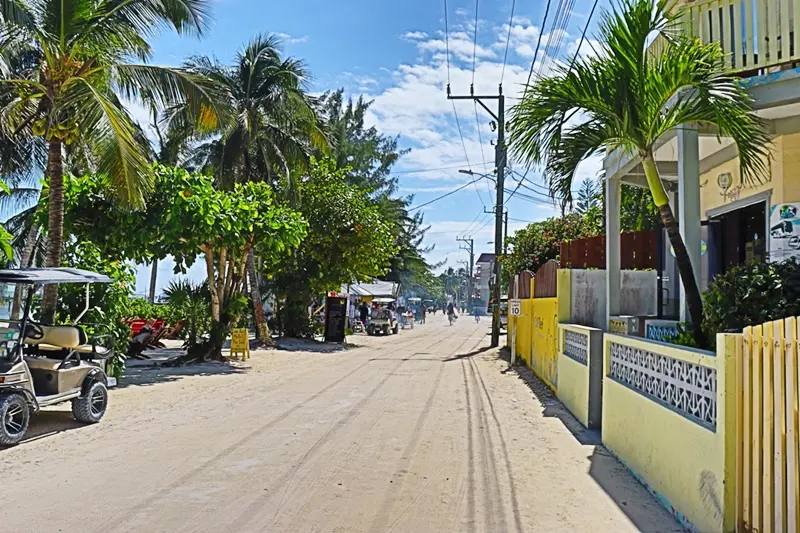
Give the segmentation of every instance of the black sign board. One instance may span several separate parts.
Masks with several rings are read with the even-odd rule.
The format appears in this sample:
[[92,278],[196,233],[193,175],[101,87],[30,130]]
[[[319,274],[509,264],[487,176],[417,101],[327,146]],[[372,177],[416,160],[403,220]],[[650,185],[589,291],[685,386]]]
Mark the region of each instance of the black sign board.
[[324,339],[327,342],[333,342],[342,343],[345,339],[345,331],[347,315],[347,299],[340,297],[326,297],[326,304]]

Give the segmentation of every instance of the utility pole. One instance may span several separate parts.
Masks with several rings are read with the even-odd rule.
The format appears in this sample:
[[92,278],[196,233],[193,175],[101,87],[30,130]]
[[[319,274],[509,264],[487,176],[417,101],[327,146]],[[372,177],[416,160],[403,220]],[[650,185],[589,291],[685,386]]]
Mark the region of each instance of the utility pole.
[[473,292],[473,276],[474,254],[474,239],[469,239],[457,237],[457,241],[466,243],[469,246],[460,248],[469,251],[468,279],[468,283],[467,307],[468,311],[471,311],[471,303]]
[[[482,106],[492,117],[496,123],[497,133],[497,142],[495,146],[495,163],[497,176],[496,191],[495,222],[495,250],[493,300],[493,312],[491,346],[496,348],[499,344],[500,328],[500,309],[501,273],[500,258],[503,252],[503,222],[504,184],[506,160],[504,105],[504,97],[501,84],[498,86],[498,95],[474,95],[474,85],[470,85],[470,95],[452,96],[449,83],[447,89],[447,98],[453,100],[473,100]],[[496,114],[485,104],[483,100],[497,100],[497,110]]]

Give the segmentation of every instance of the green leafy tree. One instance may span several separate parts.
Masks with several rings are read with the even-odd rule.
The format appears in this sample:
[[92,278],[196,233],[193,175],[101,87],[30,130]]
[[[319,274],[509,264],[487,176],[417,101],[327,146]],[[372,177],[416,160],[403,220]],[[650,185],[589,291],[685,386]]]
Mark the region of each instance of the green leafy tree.
[[409,290],[420,290],[430,275],[432,267],[424,258],[424,254],[434,249],[421,244],[427,229],[421,211],[411,215],[407,210],[413,197],[401,197],[397,195],[397,179],[391,175],[392,168],[402,156],[410,151],[398,149],[398,139],[381,134],[375,127],[366,127],[365,119],[372,102],[362,98],[345,100],[343,89],[324,94],[320,100],[321,111],[326,123],[326,130],[331,140],[331,155],[339,169],[347,169],[348,180],[353,184],[363,188],[370,194],[371,202],[380,207],[386,221],[392,225],[395,244],[398,250],[390,260],[390,267],[384,276],[386,280],[398,282]]
[[155,191],[145,210],[133,211],[120,208],[109,194],[107,182],[104,175],[89,175],[65,180],[68,211],[67,227],[81,239],[96,243],[106,254],[140,262],[172,255],[179,271],[185,271],[200,255],[205,263],[210,299],[210,338],[189,350],[188,359],[220,358],[222,345],[234,314],[231,310],[241,308],[248,254],[252,250],[273,262],[299,245],[305,235],[307,225],[297,212],[276,205],[269,185],[261,183],[236,184],[231,191],[221,191],[215,188],[211,177],[176,168],[156,167]]
[[[276,190],[284,191],[290,200],[294,194],[296,166],[305,167],[313,150],[327,151],[328,145],[317,110],[317,102],[308,92],[309,71],[301,60],[282,56],[280,37],[266,34],[257,36],[245,45],[231,65],[224,65],[211,58],[202,56],[190,59],[186,64],[187,68],[213,81],[218,89],[216,104],[229,119],[218,122],[217,127],[206,132],[203,141],[186,163],[212,172],[221,188],[229,189],[238,183],[267,182]],[[269,340],[256,269],[255,250],[251,250],[247,266],[258,336],[263,342]],[[178,109],[168,120],[172,131],[191,133],[192,116],[191,109]]]
[[[202,116],[209,126],[215,119],[212,103],[198,78],[180,69],[157,67],[144,63],[151,55],[149,40],[160,27],[171,26],[180,33],[199,34],[207,27],[209,6],[205,0],[14,0],[3,2],[2,16],[0,90],[13,93],[0,96],[0,100],[9,100],[0,113],[0,126],[4,131],[3,138],[29,140],[39,137],[46,145],[45,176],[49,186],[46,266],[60,266],[63,242],[63,182],[65,155],[108,175],[108,188],[128,207],[140,207],[152,187],[154,176],[147,155],[147,143],[121,103],[122,98],[146,98],[166,108],[181,102],[189,102],[195,116]],[[43,320],[52,321],[56,309],[57,286],[51,285],[46,288],[43,299]],[[73,148],[65,154],[65,146]]]
[[[715,127],[720,135],[732,138],[738,150],[742,180],[749,183],[759,180],[767,169],[769,137],[761,122],[752,112],[750,98],[736,78],[728,74],[729,61],[717,42],[705,44],[678,29],[681,10],[671,8],[668,0],[623,0],[620,5],[605,15],[600,25],[600,41],[597,57],[580,57],[569,66],[556,67],[554,75],[535,80],[520,103],[513,108],[510,135],[512,150],[516,157],[532,166],[544,163],[551,193],[568,201],[572,200],[572,183],[576,168],[586,157],[607,150],[617,150],[641,159],[649,190],[674,250],[681,279],[684,286],[695,338],[700,346],[708,345],[701,328],[703,304],[686,247],[681,236],[653,155],[656,141],[670,131],[687,124]],[[662,36],[666,45],[655,50],[649,49],[654,36]],[[577,123],[571,120],[578,112],[583,120]]]
[[[103,346],[113,346],[114,354],[107,362],[106,370],[111,376],[119,377],[124,369],[124,363],[129,344],[130,326],[122,320],[126,317],[126,309],[135,287],[135,269],[133,265],[116,259],[111,259],[92,243],[71,239],[65,244],[64,259],[72,266],[104,274],[112,279],[112,283],[95,283],[90,286],[89,300],[90,306],[80,321],[90,341]],[[83,313],[86,303],[86,292],[84,284],[66,284],[59,293],[59,302],[56,323],[70,324]]]
[[305,336],[309,334],[307,307],[314,297],[329,290],[337,290],[351,282],[378,277],[389,267],[388,260],[396,251],[390,224],[386,222],[379,208],[371,204],[369,196],[364,189],[348,183],[347,169],[337,169],[334,161],[324,160],[312,163],[307,176],[298,181],[296,207],[309,225],[307,236],[291,255],[281,256],[275,264],[267,264],[267,270],[275,272],[270,281],[271,288],[285,304],[281,313],[281,321],[284,333],[288,336]]
[[504,269],[512,275],[528,270],[535,273],[547,261],[558,258],[560,253],[560,244],[564,241],[593,237],[599,234],[596,227],[582,215],[577,213],[573,213],[560,217],[553,217],[540,222],[533,223],[516,232],[508,241],[510,252],[503,257]]

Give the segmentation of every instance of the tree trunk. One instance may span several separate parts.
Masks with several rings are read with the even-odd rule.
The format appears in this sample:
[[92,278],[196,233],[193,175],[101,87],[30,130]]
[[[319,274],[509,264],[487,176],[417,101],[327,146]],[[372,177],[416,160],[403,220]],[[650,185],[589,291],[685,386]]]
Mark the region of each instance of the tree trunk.
[[[26,236],[26,243],[20,261],[19,268],[25,268],[30,267],[39,235],[37,225],[33,222]],[[19,319],[19,315],[21,308],[21,303],[23,288],[22,284],[15,287],[14,300],[13,298],[12,307],[9,319],[15,321]]]
[[266,321],[255,265],[254,250],[251,248],[248,254],[247,261],[247,266],[250,289],[250,294],[254,310],[254,317],[256,328],[256,339],[265,344],[271,343],[271,336]]
[[149,289],[148,298],[149,301],[152,305],[155,301],[155,298],[157,282],[158,266],[158,259],[154,258],[152,263]]
[[[62,142],[54,137],[48,144],[47,178],[49,187],[48,198],[48,246],[45,267],[60,267],[63,240],[64,204]],[[54,324],[58,297],[58,285],[52,284],[45,286],[42,302],[41,321],[45,324]]]
[[665,229],[674,252],[678,269],[685,293],[687,305],[691,320],[692,335],[699,348],[707,348],[709,344],[702,330],[703,312],[703,303],[699,288],[694,273],[694,267],[691,262],[686,246],[679,231],[679,227],[669,204],[669,200],[660,178],[653,155],[649,153],[642,156],[642,161],[645,173],[654,202],[658,209]]
[[287,287],[287,294],[283,311],[284,316],[282,322],[284,335],[288,337],[299,338],[313,337],[308,309],[308,304],[311,298],[309,294],[291,287]]

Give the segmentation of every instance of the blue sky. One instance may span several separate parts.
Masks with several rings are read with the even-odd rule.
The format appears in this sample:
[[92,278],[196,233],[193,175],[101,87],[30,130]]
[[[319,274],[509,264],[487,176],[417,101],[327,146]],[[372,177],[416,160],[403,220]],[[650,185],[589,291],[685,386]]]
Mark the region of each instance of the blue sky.
[[[496,138],[485,112],[468,101],[455,104],[464,141],[459,136],[452,103],[446,99],[445,87],[449,79],[453,93],[467,94],[473,77],[473,49],[475,58],[475,92],[495,94],[501,77],[512,0],[484,0],[479,3],[477,45],[474,49],[475,1],[448,1],[450,59],[449,76],[445,51],[443,2],[438,0],[408,0],[401,2],[366,0],[342,0],[327,3],[319,0],[268,1],[250,0],[219,0],[213,3],[215,23],[203,39],[184,38],[166,32],[154,41],[154,63],[176,65],[191,54],[214,55],[222,61],[229,61],[246,40],[263,31],[282,34],[286,54],[305,59],[313,75],[312,88],[316,92],[344,87],[348,95],[364,95],[374,101],[368,121],[386,134],[399,136],[401,146],[412,150],[395,166],[402,193],[415,194],[414,205],[425,203],[471,180],[457,169],[493,169],[494,149],[489,140]],[[426,221],[431,227],[425,242],[436,246],[428,257],[431,263],[446,261],[446,266],[456,266],[467,257],[455,240],[460,235],[474,238],[476,254],[492,250],[493,223],[483,210],[495,202],[491,183],[483,180],[423,209]],[[528,74],[544,13],[545,1],[517,0],[503,84],[508,107],[512,106]],[[541,49],[536,67],[574,55],[592,3],[588,0],[576,0],[570,11],[554,0],[542,40],[542,50],[547,44],[552,20],[559,7],[570,14],[560,47],[547,56]],[[546,198],[539,175],[534,170],[527,176],[532,182],[507,203],[510,213],[509,234],[526,223],[557,214]],[[578,176],[596,176],[601,166],[598,157],[583,163]],[[169,260],[160,266],[160,287],[172,277]],[[136,292],[146,293],[148,268],[141,268]],[[591,53],[591,44],[585,41],[580,53]],[[599,18],[599,11],[593,18],[589,34]],[[513,170],[522,172],[526,169],[512,164]],[[516,187],[513,177],[506,187]]]

